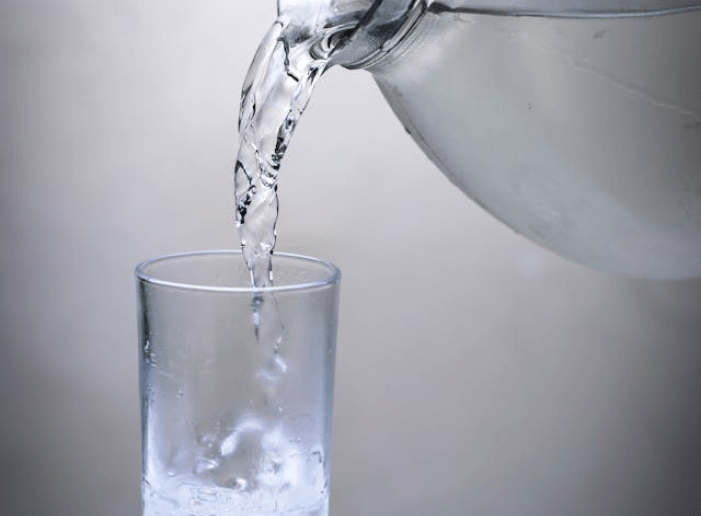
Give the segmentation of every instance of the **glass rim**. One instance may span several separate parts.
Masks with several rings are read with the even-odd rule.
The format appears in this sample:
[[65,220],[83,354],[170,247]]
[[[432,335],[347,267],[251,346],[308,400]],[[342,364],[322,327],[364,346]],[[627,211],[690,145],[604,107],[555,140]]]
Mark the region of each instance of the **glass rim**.
[[154,285],[172,288],[177,290],[206,292],[233,293],[285,292],[311,290],[338,283],[341,278],[341,270],[331,262],[322,259],[294,253],[280,252],[273,252],[273,260],[277,257],[309,262],[326,267],[329,273],[319,280],[301,282],[283,285],[275,285],[267,287],[239,286],[222,286],[174,281],[162,279],[146,272],[146,268],[156,263],[181,259],[211,255],[232,255],[242,259],[242,250],[222,249],[209,250],[187,251],[168,254],[144,260],[135,267],[134,273],[138,280]]

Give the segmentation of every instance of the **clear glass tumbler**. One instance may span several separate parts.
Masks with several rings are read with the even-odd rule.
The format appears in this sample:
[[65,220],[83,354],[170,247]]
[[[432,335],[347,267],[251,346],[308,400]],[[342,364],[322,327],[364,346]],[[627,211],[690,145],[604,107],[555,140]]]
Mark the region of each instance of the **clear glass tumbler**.
[[139,304],[140,385],[142,416],[142,515],[147,516],[326,516],[328,512],[330,452],[337,316],[340,272],[334,265],[314,258],[276,253],[273,258],[274,286],[263,289],[252,289],[250,276],[239,251],[210,251],[173,255],[146,261],[136,268]]

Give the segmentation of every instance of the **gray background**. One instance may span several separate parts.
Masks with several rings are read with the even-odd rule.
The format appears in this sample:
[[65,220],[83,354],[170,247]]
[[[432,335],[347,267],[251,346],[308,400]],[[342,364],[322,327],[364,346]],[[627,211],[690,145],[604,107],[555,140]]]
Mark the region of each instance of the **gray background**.
[[[693,515],[701,509],[701,282],[632,281],[599,274],[567,262],[524,241],[467,200],[422,155],[396,121],[367,72],[329,71],[299,128],[280,181],[281,204],[278,249],[320,256],[335,261],[344,271],[339,345],[333,459],[332,516],[516,515]],[[237,246],[231,199],[239,89],[254,49],[274,16],[274,0],[111,0],[0,0],[0,515],[134,516],[139,514],[139,423],[133,266],[142,259],[173,251]]]

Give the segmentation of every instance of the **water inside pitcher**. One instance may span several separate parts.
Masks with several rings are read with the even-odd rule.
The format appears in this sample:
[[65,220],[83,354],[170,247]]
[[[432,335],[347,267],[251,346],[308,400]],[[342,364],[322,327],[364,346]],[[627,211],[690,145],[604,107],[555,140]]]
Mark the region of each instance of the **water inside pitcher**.
[[304,23],[335,24],[341,28],[331,62],[370,71],[407,131],[444,174],[473,200],[517,232],[560,255],[596,269],[629,276],[656,278],[701,277],[701,3],[697,0],[652,1],[564,0],[353,0],[279,0],[279,13],[305,11]]

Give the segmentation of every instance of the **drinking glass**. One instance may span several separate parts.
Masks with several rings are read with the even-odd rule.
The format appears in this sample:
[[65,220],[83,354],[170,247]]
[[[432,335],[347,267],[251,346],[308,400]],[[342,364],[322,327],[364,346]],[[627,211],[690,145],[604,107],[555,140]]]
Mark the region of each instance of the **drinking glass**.
[[251,287],[251,276],[239,251],[208,251],[177,254],[149,260],[136,267],[139,307],[140,388],[142,417],[142,516],[324,516],[328,514],[330,451],[337,315],[340,272],[333,264],[309,257],[275,253],[272,260],[273,286],[260,289]]

